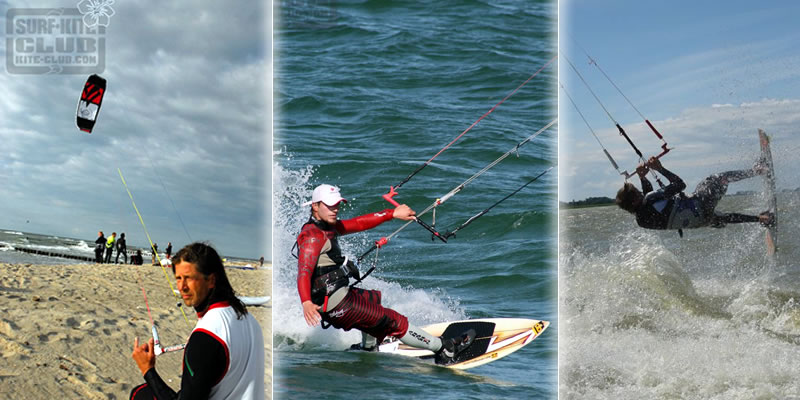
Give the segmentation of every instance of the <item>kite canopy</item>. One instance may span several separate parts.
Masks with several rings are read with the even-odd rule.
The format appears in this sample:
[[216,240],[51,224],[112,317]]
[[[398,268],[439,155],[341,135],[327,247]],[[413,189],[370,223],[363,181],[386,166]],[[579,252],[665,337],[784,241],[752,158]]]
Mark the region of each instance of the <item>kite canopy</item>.
[[98,75],[94,74],[87,79],[78,104],[77,111],[77,125],[80,130],[91,133],[100,110],[106,87],[106,80]]

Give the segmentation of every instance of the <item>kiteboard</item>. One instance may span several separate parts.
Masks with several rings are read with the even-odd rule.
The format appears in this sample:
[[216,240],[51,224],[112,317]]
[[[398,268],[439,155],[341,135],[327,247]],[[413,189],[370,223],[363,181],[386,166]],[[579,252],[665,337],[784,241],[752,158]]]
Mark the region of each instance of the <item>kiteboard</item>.
[[106,80],[98,75],[92,74],[87,80],[85,84],[78,103],[76,121],[78,128],[84,132],[91,133],[98,116],[106,88]]
[[778,246],[777,237],[777,203],[775,177],[770,147],[770,138],[763,130],[759,129],[758,131],[761,150],[761,160],[767,168],[767,172],[764,176],[765,188],[765,194],[767,198],[768,210],[774,217],[773,224],[767,227],[765,238],[766,239],[767,255],[774,257]]
[[[497,318],[477,319],[438,323],[421,327],[430,334],[448,339],[461,335],[465,330],[472,329],[476,330],[476,338],[470,346],[456,356],[453,364],[444,367],[463,370],[476,367],[502,358],[518,350],[533,341],[549,326],[549,322],[529,319]],[[435,356],[433,352],[405,345],[396,338],[390,336],[379,347],[379,352],[415,357],[433,363]]]

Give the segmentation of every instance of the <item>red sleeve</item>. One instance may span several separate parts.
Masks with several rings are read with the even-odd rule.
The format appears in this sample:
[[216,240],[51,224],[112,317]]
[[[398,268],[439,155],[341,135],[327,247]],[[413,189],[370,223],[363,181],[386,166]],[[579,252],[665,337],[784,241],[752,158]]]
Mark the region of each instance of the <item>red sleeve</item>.
[[297,286],[301,302],[311,300],[311,279],[322,249],[326,240],[324,233],[318,229],[315,229],[312,225],[308,225],[301,232],[297,239],[298,247],[298,265]]
[[373,228],[393,218],[394,209],[386,209],[380,212],[363,215],[358,217],[346,220],[338,220],[335,227],[338,234],[347,234],[359,232]]

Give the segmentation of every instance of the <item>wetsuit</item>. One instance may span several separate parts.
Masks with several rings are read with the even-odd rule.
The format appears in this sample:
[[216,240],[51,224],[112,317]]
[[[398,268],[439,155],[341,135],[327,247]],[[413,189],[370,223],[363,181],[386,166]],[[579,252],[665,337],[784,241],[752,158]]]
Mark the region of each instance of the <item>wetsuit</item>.
[[728,223],[759,222],[758,216],[754,216],[732,213],[723,213],[715,212],[715,208],[727,191],[728,183],[737,181],[755,176],[755,172],[751,170],[731,171],[712,175],[700,182],[691,195],[687,196],[682,192],[686,186],[682,179],[662,167],[657,171],[669,180],[669,185],[656,191],[644,176],[640,176],[644,198],[643,202],[636,213],[636,221],[639,226],[650,229],[680,229],[697,228],[710,225],[720,227]]
[[349,288],[346,283],[327,296],[312,296],[312,282],[324,271],[340,266],[344,258],[338,244],[338,236],[363,231],[377,226],[393,218],[394,209],[388,209],[347,220],[339,220],[332,226],[322,221],[312,219],[304,225],[297,239],[298,249],[298,273],[297,284],[301,302],[310,301],[324,307],[320,311],[323,320],[340,329],[349,330],[355,328],[376,338],[378,344],[387,336],[401,337],[405,335],[409,327],[407,318],[393,310],[381,306],[381,292],[376,290],[367,290],[356,288]]
[[261,328],[253,316],[248,313],[237,319],[235,311],[226,301],[212,303],[206,311],[198,314],[199,319],[187,343],[183,356],[183,367],[180,392],[176,392],[167,385],[153,368],[149,369],[144,376],[146,383],[136,387],[131,392],[131,399],[161,400],[166,399],[265,399],[264,378],[264,345]]
[[120,254],[124,255],[124,264],[127,264],[128,260],[126,248],[126,241],[124,237],[122,237],[118,240],[117,241],[116,245],[117,251],[115,261],[115,263],[118,263]]
[[106,239],[104,236],[100,236],[96,239],[95,244],[96,242],[95,249],[95,260],[98,264],[103,262],[103,254],[105,247],[106,243]]

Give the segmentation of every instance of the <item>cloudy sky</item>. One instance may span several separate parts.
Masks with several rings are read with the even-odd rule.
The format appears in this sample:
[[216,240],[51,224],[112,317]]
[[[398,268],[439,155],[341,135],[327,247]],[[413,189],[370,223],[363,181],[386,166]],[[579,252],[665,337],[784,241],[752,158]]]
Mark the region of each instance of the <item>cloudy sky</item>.
[[[176,248],[193,240],[211,241],[223,255],[270,259],[271,121],[271,10],[261,2],[237,2],[235,7],[219,0],[158,2],[115,1],[106,33],[105,70],[98,73],[108,80],[108,88],[96,126],[90,135],[78,130],[75,125],[76,103],[88,74],[27,75],[11,73],[6,66],[0,76],[0,197],[0,228],[94,240],[97,230],[126,232],[130,245],[147,246],[147,239],[116,169],[121,169],[153,240],[163,249],[169,240]],[[78,0],[58,1],[0,2],[0,12],[18,8],[75,7]],[[4,63],[9,52],[4,39],[1,44]]]
[[[800,180],[796,173],[800,140],[797,123],[800,118],[800,30],[797,24],[800,13],[800,3],[789,1],[755,2],[751,1],[701,2],[681,0],[666,2],[564,0],[560,4],[560,43],[559,78],[622,170],[634,171],[637,161],[636,155],[567,63],[565,57],[573,62],[614,118],[625,128],[631,138],[646,156],[659,154],[660,143],[635,111],[594,66],[589,65],[583,47],[633,103],[658,129],[673,150],[662,159],[664,165],[682,177],[691,189],[706,175],[725,170],[751,167],[758,154],[757,128],[765,129],[771,136],[779,188],[799,188]],[[601,148],[566,97],[559,88],[559,191],[562,202],[593,196],[614,196],[623,181],[605,157]],[[731,185],[729,192],[760,189],[758,179]]]

